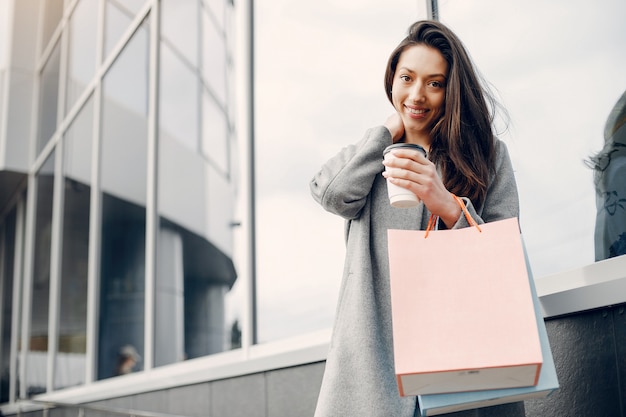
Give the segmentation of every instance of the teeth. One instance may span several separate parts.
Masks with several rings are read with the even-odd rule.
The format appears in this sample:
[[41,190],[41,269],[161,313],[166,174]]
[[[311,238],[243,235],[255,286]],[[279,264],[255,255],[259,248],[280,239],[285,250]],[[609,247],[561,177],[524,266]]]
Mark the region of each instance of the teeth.
[[426,110],[422,109],[415,109],[409,108],[407,107],[410,113],[415,114],[422,114],[426,112]]

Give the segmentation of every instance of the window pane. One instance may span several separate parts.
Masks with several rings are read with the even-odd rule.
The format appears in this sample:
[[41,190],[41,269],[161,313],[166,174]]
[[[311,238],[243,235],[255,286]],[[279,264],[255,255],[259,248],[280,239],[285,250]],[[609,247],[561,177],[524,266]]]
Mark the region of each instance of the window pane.
[[[0,67],[0,97],[4,97],[5,91],[5,80],[8,72]],[[4,101],[3,99],[1,102],[0,100],[0,115],[3,115],[5,110]],[[1,119],[0,117],[0,131],[4,131],[6,128],[3,122],[5,120],[3,116]]]
[[8,56],[9,47],[8,43],[10,38],[9,36],[10,20],[11,16],[9,16],[9,0],[0,0],[0,71],[6,68],[8,60]]
[[[0,0],[0,97],[4,97],[4,92],[5,78],[7,73],[9,42],[10,37],[9,36],[10,20],[11,16],[9,16],[9,0]],[[5,128],[3,124],[4,117],[2,117],[4,110],[4,99],[0,101],[0,131],[4,131]]]
[[225,40],[221,31],[216,28],[213,20],[209,17],[205,11],[203,14],[203,39],[202,54],[203,76],[205,81],[213,93],[214,93],[221,103],[224,103],[226,99],[226,59]]
[[69,29],[69,41],[68,62],[67,85],[66,111],[69,111],[74,104],[76,100],[83,92],[86,86],[91,80],[95,73],[97,42],[97,16],[99,0],[81,0],[75,8],[70,20]]
[[[184,57],[192,66],[197,67],[198,63],[198,0],[162,0],[162,11],[161,15],[162,27],[161,26],[163,40],[172,48]],[[184,31],[180,29],[184,27]]]
[[130,11],[133,15],[136,15],[145,5],[149,0],[109,0],[115,3],[117,3],[118,7],[123,7]]
[[57,43],[43,70],[41,76],[40,95],[39,118],[39,125],[37,147],[37,151],[40,152],[56,130],[57,126],[57,114],[58,104],[59,82],[60,48],[59,43]]
[[228,173],[228,130],[226,116],[211,96],[205,91],[203,94],[203,100],[202,137],[202,150],[205,156],[210,160],[224,173]]
[[91,178],[91,170],[93,102],[90,98],[66,133],[64,139],[64,174],[65,192],[64,205],[62,263],[60,283],[60,316],[58,342],[58,353],[56,359],[55,389],[83,384],[85,380],[86,359],[87,311],[87,288]]
[[138,358],[126,355],[126,350],[131,349],[139,353],[144,351],[144,304],[145,288],[144,283],[145,259],[145,208],[104,193],[102,211],[101,267],[100,310],[99,323],[98,380],[143,369],[143,365]]
[[128,43],[105,76],[103,83],[101,174],[103,194],[102,199],[102,239],[100,276],[101,282],[98,351],[98,379],[110,377],[118,374],[118,365],[122,365],[125,371],[143,369],[140,361],[135,357],[137,364],[117,363],[121,359],[134,359],[129,357],[122,358],[121,354],[131,349],[143,352],[144,316],[145,233],[146,172],[147,168],[147,124],[149,36],[148,25],[144,24]]
[[115,45],[119,42],[122,36],[138,13],[148,0],[107,0],[105,15],[105,34],[104,57],[107,57]]
[[0,403],[5,403],[9,401],[10,354],[11,352],[11,340],[13,312],[13,283],[16,228],[16,210],[12,209],[0,227],[0,238],[3,240],[0,243],[0,265],[2,269],[0,273],[1,280],[0,285],[0,293],[2,306],[0,326],[0,337],[2,338],[0,343],[0,371],[2,376],[0,380]]
[[225,23],[224,24],[225,16],[224,17],[225,9],[225,2],[228,0],[203,0],[204,6],[206,8],[208,8],[209,12],[219,26],[219,27],[223,28]]
[[212,241],[195,233],[190,229],[182,227],[161,216],[159,236],[159,251],[157,267],[157,286],[156,303],[159,307],[156,312],[155,347],[155,365],[158,366],[220,352],[233,348],[231,331],[233,323],[226,320],[225,302],[228,292],[236,277],[231,257],[216,247],[220,242]]
[[[237,323],[238,307],[231,307],[227,315],[227,304],[233,294],[231,288],[237,277],[233,262],[233,239],[232,220],[235,194],[232,179],[228,177],[227,149],[228,133],[226,116],[201,83],[196,68],[192,68],[169,45],[178,38],[162,40],[161,66],[158,201],[160,220],[158,242],[156,300],[155,365],[158,366],[215,353],[240,346],[240,331]],[[198,145],[198,126],[202,123],[202,153]],[[170,1],[167,7],[186,7],[191,5]],[[165,7],[164,18],[169,13]],[[202,102],[198,94],[203,94]]]
[[161,54],[160,95],[159,122],[161,135],[175,139],[194,152],[198,152],[198,118],[199,110],[198,95],[200,91],[198,75],[180,60],[167,45],[162,44]]
[[158,191],[160,222],[157,264],[157,287],[156,302],[159,307],[156,312],[155,347],[155,366],[216,353],[239,345],[240,337],[235,329],[234,345],[232,331],[238,311],[236,307],[232,309],[231,315],[227,317],[225,304],[231,295],[229,290],[235,281],[236,275],[232,259],[233,254],[232,217],[235,194],[232,182],[202,155],[183,146],[165,135],[159,137]]
[[226,61],[227,65],[226,76],[227,81],[226,86],[227,103],[226,104],[231,122],[235,121],[237,119],[236,115],[237,109],[236,105],[237,101],[236,99],[237,93],[235,86],[235,81],[237,72],[235,68],[234,56],[237,49],[236,42],[236,33],[237,29],[234,24],[235,14],[233,8],[229,7],[226,11],[225,29],[226,43]]
[[51,37],[59,23],[63,14],[63,0],[46,0],[42,7],[43,15],[42,44],[43,45],[42,50],[44,50],[51,38]]
[[48,340],[48,327],[49,305],[52,214],[55,156],[53,152],[48,158],[37,175],[37,192],[35,223],[35,238],[34,243],[31,324],[28,351],[26,362],[26,377],[27,396],[45,392],[46,388]]

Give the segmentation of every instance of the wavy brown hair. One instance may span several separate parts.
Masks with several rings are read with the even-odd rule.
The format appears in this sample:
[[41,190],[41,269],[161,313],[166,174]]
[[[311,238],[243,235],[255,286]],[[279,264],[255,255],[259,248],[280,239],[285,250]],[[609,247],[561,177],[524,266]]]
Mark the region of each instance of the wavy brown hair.
[[477,207],[483,204],[490,181],[490,177],[495,171],[495,138],[493,130],[494,113],[498,103],[481,80],[462,42],[452,31],[440,22],[427,20],[417,22],[410,26],[407,37],[403,39],[390,56],[385,73],[384,83],[387,96],[392,103],[391,88],[400,56],[406,48],[416,45],[425,45],[439,51],[448,63],[448,74],[446,84],[446,93],[443,114],[433,127],[431,133],[431,143],[429,159],[439,167],[445,187],[452,193],[470,198]]

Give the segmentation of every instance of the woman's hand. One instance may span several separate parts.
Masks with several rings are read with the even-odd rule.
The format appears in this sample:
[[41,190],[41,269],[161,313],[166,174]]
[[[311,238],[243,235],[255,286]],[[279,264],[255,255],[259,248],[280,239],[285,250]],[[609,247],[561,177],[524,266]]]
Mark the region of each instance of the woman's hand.
[[400,115],[396,112],[389,116],[384,124],[385,127],[390,131],[392,138],[393,143],[397,143],[404,135],[404,126]]
[[446,188],[437,172],[435,165],[420,152],[408,149],[396,149],[391,152],[392,156],[387,156],[383,162],[387,169],[383,172],[383,176],[393,183],[409,190],[418,196],[432,213],[439,216],[449,229],[456,223],[461,213],[461,209],[451,193]]

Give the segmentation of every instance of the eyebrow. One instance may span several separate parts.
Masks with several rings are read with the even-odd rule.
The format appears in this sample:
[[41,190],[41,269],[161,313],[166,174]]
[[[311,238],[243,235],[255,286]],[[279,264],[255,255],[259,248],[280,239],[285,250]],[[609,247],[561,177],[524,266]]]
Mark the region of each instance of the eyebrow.
[[[437,77],[441,77],[445,79],[447,79],[447,76],[444,74],[436,73],[438,74],[431,74],[426,77],[430,78]],[[397,72],[400,70],[404,70],[411,73],[411,74],[415,74],[416,72],[406,67],[399,67],[401,68],[397,68],[396,71]]]

